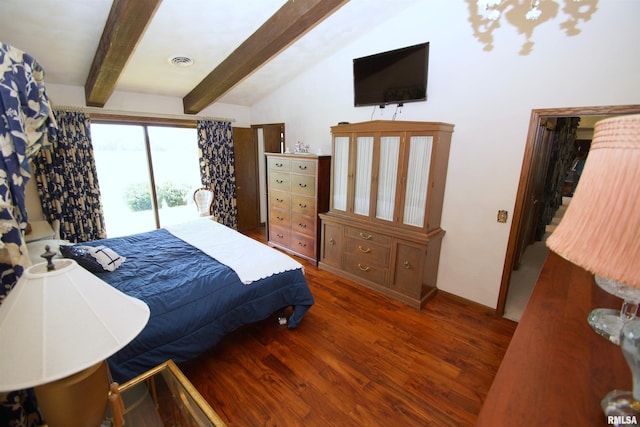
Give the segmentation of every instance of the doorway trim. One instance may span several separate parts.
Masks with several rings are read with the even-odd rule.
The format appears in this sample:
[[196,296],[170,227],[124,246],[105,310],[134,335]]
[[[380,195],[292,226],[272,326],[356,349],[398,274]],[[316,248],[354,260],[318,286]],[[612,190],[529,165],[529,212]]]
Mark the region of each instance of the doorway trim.
[[[286,145],[285,130],[285,122],[280,123],[254,124],[251,125],[258,154],[258,166],[256,172],[258,176],[258,189],[259,193],[258,200],[259,224],[263,225],[267,223],[268,212],[267,191],[267,182],[266,163],[265,152],[278,152],[283,151]],[[277,144],[272,136],[278,133]]]
[[518,235],[523,218],[525,203],[525,197],[529,190],[528,186],[529,178],[532,173],[532,162],[536,155],[534,151],[536,146],[535,141],[536,133],[541,120],[550,117],[574,117],[597,116],[607,116],[631,114],[640,114],[640,105],[622,105],[616,106],[575,107],[561,108],[537,109],[532,110],[525,148],[516,200],[505,259],[496,311],[496,315],[500,316],[504,314],[507,296],[517,249]]

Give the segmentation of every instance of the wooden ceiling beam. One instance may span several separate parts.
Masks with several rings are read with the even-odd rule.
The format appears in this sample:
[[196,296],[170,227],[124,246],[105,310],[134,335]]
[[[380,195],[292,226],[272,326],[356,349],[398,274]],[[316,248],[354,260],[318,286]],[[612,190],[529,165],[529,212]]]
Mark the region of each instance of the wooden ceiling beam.
[[185,114],[196,114],[215,101],[238,83],[248,76],[331,14],[350,0],[289,0],[271,17],[183,98],[183,105]]
[[146,29],[162,0],[114,0],[85,84],[85,98],[87,106],[103,107],[113,92],[118,79],[120,75]]

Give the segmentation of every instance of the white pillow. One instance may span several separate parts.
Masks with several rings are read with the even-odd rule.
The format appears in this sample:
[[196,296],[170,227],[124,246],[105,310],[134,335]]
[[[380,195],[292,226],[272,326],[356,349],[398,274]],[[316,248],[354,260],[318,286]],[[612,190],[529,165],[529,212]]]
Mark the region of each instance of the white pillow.
[[93,247],[91,246],[81,246],[81,248],[86,250],[96,261],[105,271],[114,271],[124,262],[126,258],[119,255],[111,249],[103,245]]

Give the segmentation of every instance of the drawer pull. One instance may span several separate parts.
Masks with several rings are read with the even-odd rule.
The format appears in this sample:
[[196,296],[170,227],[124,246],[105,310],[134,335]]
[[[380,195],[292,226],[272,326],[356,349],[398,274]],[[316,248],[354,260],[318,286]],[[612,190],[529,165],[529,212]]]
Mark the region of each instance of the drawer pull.
[[276,216],[276,219],[280,221],[283,221],[284,219],[284,217]]
[[365,253],[369,253],[371,249],[369,248],[365,248],[367,249],[363,248],[360,244],[358,247],[358,248],[361,252]]
[[299,169],[302,170],[307,170],[307,166],[305,165],[299,165]]
[[282,203],[285,201],[283,199],[277,198],[276,197],[276,201],[280,203]]
[[279,234],[276,234],[277,237],[281,239],[284,238],[284,235],[277,233]]
[[337,244],[336,243],[335,239],[331,238],[329,240],[329,244],[333,246],[333,245]]
[[280,168],[284,166],[284,164],[282,163],[275,163],[275,166]]
[[298,245],[302,247],[306,247],[307,245],[301,242],[298,242]]
[[408,262],[410,261],[405,261],[403,264],[404,268],[406,269],[410,269],[411,267],[410,263]]
[[307,208],[307,205],[305,204],[299,203],[299,207],[305,209],[303,208]]
[[307,224],[301,223],[298,224],[300,228],[306,228],[307,226]]
[[306,188],[307,186],[307,184],[301,183],[299,183],[299,186],[302,188]]
[[276,179],[276,181],[275,179],[276,183],[280,184],[284,183],[284,180]]
[[371,239],[372,235],[368,234],[370,235],[363,234],[365,233],[360,232],[359,234],[361,238],[366,239],[364,240],[368,240]]
[[361,271],[366,272],[370,270],[370,267],[366,266],[362,266],[359,262],[358,265],[358,266]]

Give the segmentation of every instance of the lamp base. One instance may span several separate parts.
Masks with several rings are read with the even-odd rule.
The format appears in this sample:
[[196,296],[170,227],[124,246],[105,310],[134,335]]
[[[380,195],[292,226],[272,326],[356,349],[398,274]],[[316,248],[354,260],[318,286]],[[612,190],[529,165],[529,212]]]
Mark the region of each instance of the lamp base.
[[48,427],[98,427],[104,419],[107,407],[109,388],[109,375],[107,363],[103,361],[80,372],[53,382],[36,387],[35,390],[38,406]]
[[640,420],[640,403],[634,397],[632,391],[614,390],[609,392],[601,402],[602,409],[606,416],[614,416],[635,417],[636,420]]
[[620,334],[625,322],[621,316],[619,310],[611,309],[599,308],[591,311],[588,316],[588,322],[594,331],[616,345],[620,345]]

